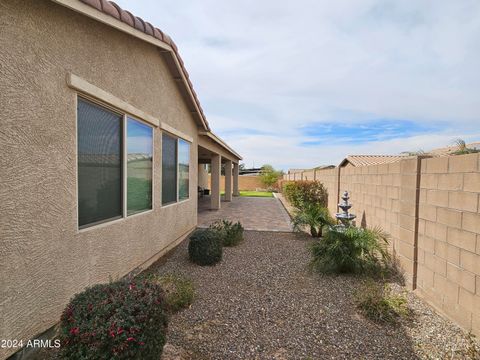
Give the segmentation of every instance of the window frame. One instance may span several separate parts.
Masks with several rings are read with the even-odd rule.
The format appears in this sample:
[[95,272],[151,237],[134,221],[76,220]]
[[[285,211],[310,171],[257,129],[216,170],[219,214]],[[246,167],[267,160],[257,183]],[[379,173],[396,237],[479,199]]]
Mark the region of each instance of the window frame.
[[[124,195],[123,193],[124,201],[124,218],[129,218],[146,213],[154,211],[154,195],[155,193],[154,188],[155,168],[154,164],[155,152],[155,128],[150,124],[127,113],[125,113],[123,118],[124,132],[124,143],[123,141],[124,149],[123,147],[124,152],[123,157],[124,157],[124,161],[123,165],[125,170],[124,173]],[[151,201],[152,205],[150,209],[141,210],[132,214],[128,215],[128,121],[129,117],[132,120],[139,122],[150,127],[152,131],[152,176]]]
[[[182,203],[186,201],[190,200],[191,195],[190,188],[191,158],[191,147],[192,143],[180,137],[177,137],[177,203]],[[180,141],[184,141],[189,146],[188,149],[188,197],[185,198],[180,200],[180,170],[179,151],[179,147]]]
[[[115,107],[107,103],[92,97],[86,94],[77,92],[75,95],[75,130],[76,160],[75,164],[76,168],[76,211],[77,231],[82,232],[114,223],[130,218],[153,212],[155,208],[155,126],[150,122],[144,120],[128,112]],[[79,100],[98,106],[121,117],[121,157],[121,197],[120,201],[122,205],[121,215],[88,224],[79,225],[79,186],[78,147],[78,104]],[[127,183],[128,177],[127,164],[128,148],[127,144],[128,138],[127,128],[128,122],[128,118],[149,126],[152,130],[152,208],[141,211],[128,215],[127,202]]]
[[[191,177],[191,149],[193,142],[183,137],[173,133],[169,131],[162,127],[161,135],[162,141],[162,148],[163,146],[163,134],[167,135],[176,140],[176,200],[171,202],[165,203],[161,202],[161,207],[164,208],[169,207],[173,205],[180,204],[191,200],[191,193],[190,189]],[[179,141],[181,140],[185,142],[189,145],[189,165],[188,180],[189,180],[188,197],[187,198],[180,200],[179,195],[180,186],[179,167]],[[163,198],[163,168],[162,171],[162,196]],[[162,153],[161,158],[162,168],[163,166],[163,150]]]

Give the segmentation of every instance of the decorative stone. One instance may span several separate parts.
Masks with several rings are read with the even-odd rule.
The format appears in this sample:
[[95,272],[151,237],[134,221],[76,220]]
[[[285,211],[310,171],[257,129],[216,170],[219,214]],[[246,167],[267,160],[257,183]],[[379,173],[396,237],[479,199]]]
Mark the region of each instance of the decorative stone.
[[335,216],[341,223],[343,227],[350,226],[351,221],[356,218],[356,215],[352,214],[349,213],[349,209],[353,206],[349,202],[349,196],[348,191],[344,191],[343,196],[340,198],[344,201],[338,204],[338,207],[343,210],[342,211],[341,213],[337,213]]

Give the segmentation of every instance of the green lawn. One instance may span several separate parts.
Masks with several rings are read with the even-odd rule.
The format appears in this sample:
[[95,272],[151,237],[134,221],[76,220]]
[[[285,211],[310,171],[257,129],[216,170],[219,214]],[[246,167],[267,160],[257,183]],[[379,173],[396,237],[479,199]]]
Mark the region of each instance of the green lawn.
[[[273,193],[272,192],[262,191],[240,191],[240,196],[247,197],[273,197]],[[221,194],[224,195],[224,193],[222,190]]]

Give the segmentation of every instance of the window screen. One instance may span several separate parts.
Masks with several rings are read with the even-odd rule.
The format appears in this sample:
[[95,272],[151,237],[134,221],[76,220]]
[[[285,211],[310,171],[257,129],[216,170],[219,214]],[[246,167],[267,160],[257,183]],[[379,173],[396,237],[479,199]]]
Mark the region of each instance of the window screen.
[[77,114],[78,154],[78,205],[79,227],[122,216],[122,159],[121,152],[122,116],[111,112],[99,106],[78,98]]
[[127,215],[129,215],[147,210],[152,209],[152,177],[153,129],[149,126],[142,123],[134,119],[128,118],[127,123]]
[[190,145],[186,140],[178,139],[178,155],[179,189],[179,200],[189,199],[189,173],[190,151]]
[[178,201],[177,200],[177,139],[163,133],[162,138],[162,204],[166,204]]

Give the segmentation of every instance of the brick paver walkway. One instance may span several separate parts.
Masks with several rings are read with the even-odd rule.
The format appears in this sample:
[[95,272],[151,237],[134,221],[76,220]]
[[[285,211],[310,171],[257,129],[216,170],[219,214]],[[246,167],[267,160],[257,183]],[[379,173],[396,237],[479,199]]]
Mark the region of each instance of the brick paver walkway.
[[231,203],[222,201],[220,210],[209,210],[210,197],[199,198],[198,227],[206,227],[216,220],[225,219],[232,221],[240,221],[246,230],[269,231],[292,232],[289,216],[280,201],[275,198],[234,197]]

